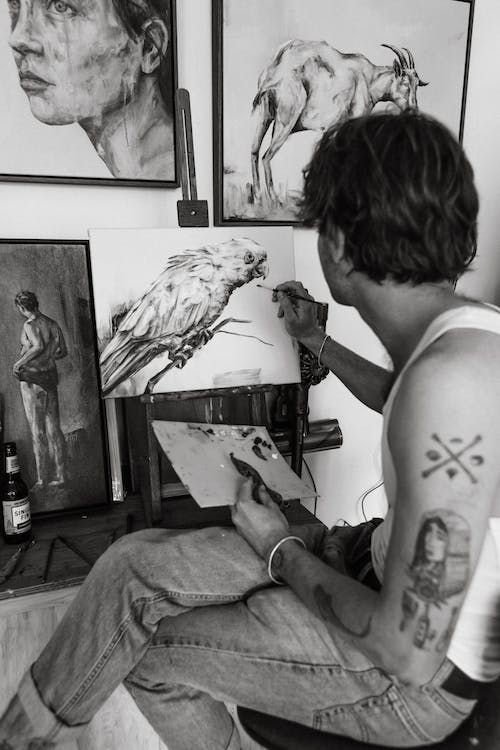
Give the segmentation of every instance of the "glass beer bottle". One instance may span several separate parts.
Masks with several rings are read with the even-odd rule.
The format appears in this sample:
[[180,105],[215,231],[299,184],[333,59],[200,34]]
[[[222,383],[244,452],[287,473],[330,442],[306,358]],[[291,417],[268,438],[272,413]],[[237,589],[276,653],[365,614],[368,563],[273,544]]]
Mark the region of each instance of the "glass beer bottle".
[[5,446],[5,476],[2,484],[0,496],[2,505],[3,527],[3,534],[6,544],[20,544],[31,539],[31,518],[30,505],[27,486],[21,477],[15,442],[7,442]]

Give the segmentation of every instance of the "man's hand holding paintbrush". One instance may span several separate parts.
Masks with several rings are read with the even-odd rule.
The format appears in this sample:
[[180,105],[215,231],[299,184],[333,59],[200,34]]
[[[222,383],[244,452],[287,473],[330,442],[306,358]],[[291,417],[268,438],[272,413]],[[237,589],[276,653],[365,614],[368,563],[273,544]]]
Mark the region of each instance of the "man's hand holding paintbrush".
[[325,339],[325,332],[318,322],[318,312],[317,308],[319,304],[308,292],[299,281],[289,281],[278,285],[272,291],[273,301],[279,303],[278,317],[284,318],[286,329],[290,335],[316,354],[320,351]]

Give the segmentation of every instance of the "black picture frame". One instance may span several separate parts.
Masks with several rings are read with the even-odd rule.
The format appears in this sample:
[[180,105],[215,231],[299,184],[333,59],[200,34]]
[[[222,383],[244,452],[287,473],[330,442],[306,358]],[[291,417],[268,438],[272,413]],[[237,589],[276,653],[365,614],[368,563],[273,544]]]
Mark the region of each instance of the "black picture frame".
[[[341,10],[355,12],[357,6],[374,4],[383,16],[383,0],[313,0],[313,5],[296,0],[287,3],[280,19],[271,15],[273,0],[261,4],[249,4],[242,0],[212,0],[213,96],[213,134],[214,222],[215,226],[232,225],[300,225],[297,208],[293,213],[286,202],[294,191],[293,202],[300,197],[300,188],[289,192],[286,178],[276,191],[278,201],[265,205],[266,195],[258,208],[251,168],[251,137],[248,126],[252,102],[258,91],[258,76],[291,38],[310,39],[299,22],[314,16],[316,6],[323,5],[327,13],[337,12],[336,19],[342,18]],[[440,83],[452,77],[455,91],[453,122],[446,122],[461,140],[463,135],[475,0],[438,0],[428,3],[428,25],[434,29],[436,44],[434,49],[437,75]],[[451,69],[452,62],[437,44],[439,39],[447,40],[451,32],[439,22],[439,13],[445,13],[445,6],[455,14],[461,37],[454,49],[453,60],[461,58],[460,70]],[[380,44],[393,43],[400,49],[411,46],[411,41],[385,38],[385,24],[380,23],[376,39],[374,64],[392,65],[395,56],[390,50],[381,48]],[[366,54],[362,44],[358,50],[327,33],[329,28],[338,28],[339,23],[331,24],[320,18],[317,39],[326,41],[343,52]],[[422,51],[414,58],[422,80],[426,77],[429,60],[425,50],[430,43],[426,27],[421,27],[414,43]],[[273,125],[271,120],[259,153],[259,172],[263,185],[261,156],[269,144]],[[302,169],[306,166],[313,149],[313,143],[303,151],[309,155],[295,170],[294,176],[299,182]],[[410,10],[416,14],[414,1],[399,2],[403,21]],[[255,48],[266,44],[266,38],[279,38],[279,43],[256,55]],[[421,106],[422,110],[445,121],[432,107]],[[249,154],[243,163],[240,150],[243,140]],[[296,159],[291,147],[286,156],[284,147],[280,156],[285,164],[289,154]],[[242,19],[245,13],[252,14],[239,27],[236,18]],[[430,88],[418,90],[420,99],[425,97]],[[249,85],[249,66],[253,66],[252,71],[253,89]],[[363,30],[364,39],[373,32],[369,26]],[[293,38],[289,33],[295,22],[297,33]],[[292,131],[291,140],[305,137]],[[287,22],[288,14],[295,13],[295,21]],[[276,8],[284,8],[283,2],[276,0]],[[262,13],[262,26],[254,20]],[[457,6],[467,6],[465,13]],[[234,53],[234,60],[230,55],[229,46]],[[226,82],[226,69],[230,75]],[[363,12],[357,15],[363,20]]]
[[[3,353],[0,371],[0,391],[3,401],[4,441],[16,441],[23,479],[28,487],[33,518],[108,506],[111,499],[108,443],[103,404],[100,394],[96,332],[90,262],[89,242],[85,240],[0,239],[0,259],[2,266],[0,281],[0,331]],[[23,352],[26,337],[36,344],[37,328],[43,332],[44,346],[40,359],[34,359],[15,374],[13,368]],[[33,309],[33,298],[17,297],[18,293],[27,291],[34,294],[43,320],[33,327],[29,308]],[[21,306],[25,298],[27,307]]]
[[[161,77],[161,89],[165,104],[170,131],[168,153],[173,155],[173,163],[168,162],[168,174],[166,178],[154,176],[141,177],[125,174],[126,169],[122,169],[122,175],[113,176],[109,164],[112,159],[104,160],[102,146],[94,145],[85,133],[84,126],[80,127],[75,122],[68,124],[40,122],[30,111],[30,104],[22,89],[12,50],[8,50],[9,40],[7,4],[0,11],[5,14],[5,22],[0,15],[0,38],[3,42],[0,58],[4,62],[1,88],[4,125],[0,127],[0,182],[18,182],[161,188],[179,188],[179,158],[176,131],[176,109],[175,96],[178,84],[177,71],[177,27],[176,0],[165,0],[169,16],[165,16],[169,42],[162,64],[165,72]],[[43,65],[43,56],[39,55],[42,61],[36,71],[28,67],[33,63],[23,63],[20,70],[28,65],[27,74],[50,77],[50,61]],[[44,87],[38,80],[28,80],[28,84],[37,95],[37,87]],[[57,142],[62,135],[62,143]],[[75,167],[75,161],[79,163],[79,167]],[[78,169],[86,173],[79,174]],[[30,156],[25,155],[28,149]]]

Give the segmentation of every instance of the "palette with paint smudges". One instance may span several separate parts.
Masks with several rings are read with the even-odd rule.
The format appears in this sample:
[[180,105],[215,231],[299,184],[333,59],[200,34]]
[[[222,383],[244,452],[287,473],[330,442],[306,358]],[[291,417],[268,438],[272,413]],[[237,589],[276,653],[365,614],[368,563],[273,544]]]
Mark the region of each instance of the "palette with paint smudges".
[[255,426],[176,422],[155,420],[152,424],[158,442],[181,480],[200,507],[210,507],[234,504],[242,479],[229,457],[231,453],[256,469],[267,486],[280,493],[284,500],[313,498],[317,494],[295,474],[277,449],[265,427]]

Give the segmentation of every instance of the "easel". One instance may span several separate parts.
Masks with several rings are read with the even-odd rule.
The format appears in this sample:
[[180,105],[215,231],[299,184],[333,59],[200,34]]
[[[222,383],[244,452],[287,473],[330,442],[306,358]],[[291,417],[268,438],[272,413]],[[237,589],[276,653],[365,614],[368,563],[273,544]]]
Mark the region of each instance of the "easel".
[[178,223],[180,227],[208,227],[208,204],[206,200],[198,200],[197,191],[191,113],[189,92],[185,89],[178,89],[176,93],[176,135],[179,170],[183,199],[177,203]]
[[[262,424],[266,393],[276,390],[277,386],[269,384],[265,385],[242,386],[204,391],[193,391],[157,394],[145,394],[139,398],[145,409],[147,436],[147,465],[141,490],[147,524],[150,526],[162,519],[161,502],[160,453],[152,425],[155,416],[155,406],[160,404],[190,400],[213,398],[226,398],[230,396],[243,396],[249,398],[249,412],[253,424]],[[181,183],[183,198],[178,204],[178,222],[180,227],[208,227],[208,201],[198,200],[197,193],[189,93],[184,89],[179,89],[176,94],[176,132]],[[301,382],[295,385],[295,418],[292,433],[291,466],[300,477],[302,464],[304,438],[307,428],[308,388],[323,379],[329,370],[320,366],[315,359],[306,349],[301,349]],[[317,305],[319,323],[325,327],[328,311],[328,305]]]

